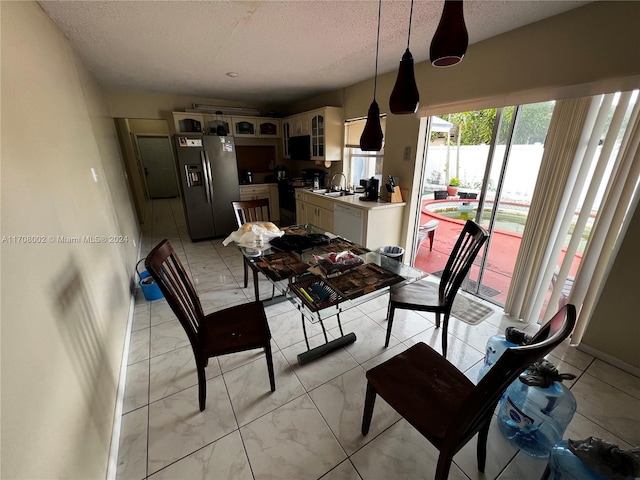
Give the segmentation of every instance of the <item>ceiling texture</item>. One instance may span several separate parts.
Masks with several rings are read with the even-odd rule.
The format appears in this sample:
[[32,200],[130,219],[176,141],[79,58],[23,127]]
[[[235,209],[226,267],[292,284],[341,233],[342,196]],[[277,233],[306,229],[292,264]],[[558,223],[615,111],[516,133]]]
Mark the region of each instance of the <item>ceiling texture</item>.
[[[105,89],[192,96],[239,101],[284,104],[347,86],[372,77],[374,72],[378,3],[374,0],[340,0],[178,1],[40,1],[40,5],[66,36],[82,60]],[[471,44],[583,5],[589,1],[544,0],[466,0],[464,6],[465,18]],[[379,74],[395,70],[406,47],[411,0],[383,0],[381,10]],[[442,12],[443,1],[415,0],[411,33],[410,49],[416,62],[428,60],[429,46]],[[228,77],[227,72],[237,72],[237,78]]]

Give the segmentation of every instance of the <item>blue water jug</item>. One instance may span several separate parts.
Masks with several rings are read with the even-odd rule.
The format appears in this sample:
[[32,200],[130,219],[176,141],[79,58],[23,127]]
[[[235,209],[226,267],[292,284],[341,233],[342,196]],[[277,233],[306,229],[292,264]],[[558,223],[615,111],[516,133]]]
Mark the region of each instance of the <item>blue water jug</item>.
[[[498,424],[501,431],[515,446],[530,456],[541,458],[548,457],[551,449],[554,444],[561,440],[565,430],[576,410],[576,400],[572,393],[561,383],[562,379],[553,365],[544,360],[534,365],[509,386],[499,403]],[[542,370],[548,370],[556,373],[547,378],[558,378],[558,381],[549,381],[549,386],[543,387],[523,383]],[[563,378],[572,378],[566,374]]]
[[501,356],[507,348],[516,347],[528,342],[530,338],[520,331],[512,327],[508,327],[505,331],[505,335],[495,335],[489,338],[486,345],[484,363],[479,372],[477,379],[478,383],[482,379],[492,366]]
[[[563,440],[557,443],[552,447],[549,457],[548,465],[542,478],[546,480],[607,480],[613,477],[628,480],[633,480],[635,472],[630,471],[632,466],[631,459],[638,456],[632,451],[622,452],[616,445],[610,444],[598,438],[590,437],[585,440],[576,441],[572,440]],[[589,444],[589,458],[584,461],[572,451],[572,445],[575,449],[578,444]],[[590,467],[587,463],[600,472],[599,473]],[[582,448],[583,458],[586,450]]]

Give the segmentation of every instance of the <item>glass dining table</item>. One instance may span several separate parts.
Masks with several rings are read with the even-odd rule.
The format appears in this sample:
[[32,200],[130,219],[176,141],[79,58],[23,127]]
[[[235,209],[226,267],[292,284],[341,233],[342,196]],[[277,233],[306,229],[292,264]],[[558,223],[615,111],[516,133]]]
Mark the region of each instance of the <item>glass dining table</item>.
[[[426,277],[427,273],[409,266],[310,224],[283,227],[284,235],[254,248],[240,247],[254,274],[255,296],[259,299],[257,275],[262,272],[274,286],[274,292],[270,301],[290,301],[300,313],[307,350],[298,355],[298,364],[303,365],[357,340],[354,332],[344,333],[340,315],[346,311],[403,286]],[[307,329],[307,323],[320,324],[324,338],[324,343],[311,349]],[[324,321],[335,316],[341,336],[330,341]]]

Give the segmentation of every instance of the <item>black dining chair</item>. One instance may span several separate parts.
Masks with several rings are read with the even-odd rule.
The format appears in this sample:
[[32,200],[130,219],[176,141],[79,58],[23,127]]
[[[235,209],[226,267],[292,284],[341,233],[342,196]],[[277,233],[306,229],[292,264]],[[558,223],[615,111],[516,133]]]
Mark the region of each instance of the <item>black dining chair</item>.
[[474,436],[478,433],[477,448],[478,471],[484,472],[486,461],[486,445],[492,415],[501,396],[508,386],[529,366],[540,360],[570,335],[575,325],[576,311],[573,305],[567,304],[547,323],[537,333],[527,345],[507,349],[476,386],[452,364],[428,345],[419,343],[368,371],[366,375],[368,381],[363,412],[362,434],[367,436],[372,418],[376,396],[379,395],[425,438],[439,450],[435,480],[447,479],[453,456]]
[[434,312],[436,319],[436,327],[439,328],[441,324],[441,315],[443,315],[442,328],[442,355],[446,358],[447,350],[447,332],[450,313],[458,290],[469,271],[477,255],[488,237],[488,233],[480,226],[469,219],[465,224],[461,233],[451,253],[441,277],[439,284],[427,281],[416,282],[391,291],[388,307],[387,320],[388,320],[385,347],[388,347],[396,308],[419,311]]
[[266,359],[271,391],[275,391],[275,381],[271,348],[271,335],[263,305],[259,301],[234,306],[205,315],[193,284],[171,244],[166,238],[154,248],[146,258],[145,265],[147,270],[158,285],[172,310],[182,325],[191,344],[195,358],[198,378],[200,412],[206,408],[206,382],[205,369],[209,358],[232,353],[263,348]]
[[[270,212],[269,199],[264,198],[260,199],[241,201],[233,201],[232,205],[238,229],[245,223],[263,221],[261,222],[271,221]],[[244,288],[248,287],[248,273],[251,269],[253,276],[255,300],[259,301],[259,290],[258,275],[259,271],[255,265],[249,261],[247,257],[244,257]],[[272,290],[272,297],[275,291],[276,290]]]

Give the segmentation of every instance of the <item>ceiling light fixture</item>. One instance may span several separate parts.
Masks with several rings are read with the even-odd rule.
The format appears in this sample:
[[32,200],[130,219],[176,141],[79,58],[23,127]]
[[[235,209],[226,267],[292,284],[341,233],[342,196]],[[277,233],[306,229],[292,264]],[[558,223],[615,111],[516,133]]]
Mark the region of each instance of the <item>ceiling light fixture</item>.
[[441,18],[430,46],[430,59],[432,64],[437,67],[446,67],[455,65],[462,60],[466,52],[468,45],[468,33],[465,25],[462,0],[445,0],[443,11]]
[[394,114],[411,114],[417,111],[419,100],[419,94],[415,78],[413,57],[409,49],[413,8],[413,0],[411,0],[411,6],[408,33],[407,48],[400,62],[397,79],[390,97],[389,103],[390,111]]
[[374,81],[374,85],[373,100],[369,108],[366,123],[362,134],[360,138],[360,149],[363,151],[380,151],[382,147],[383,135],[380,120],[380,110],[376,100],[377,77],[378,63],[378,56],[380,32],[381,0],[379,0],[378,21],[376,47],[376,55]]
[[235,78],[239,76],[239,74],[235,72],[227,72],[226,75],[232,78]]

